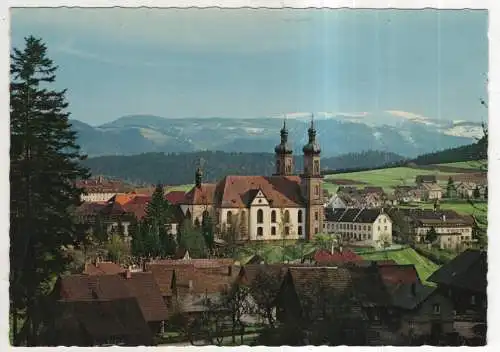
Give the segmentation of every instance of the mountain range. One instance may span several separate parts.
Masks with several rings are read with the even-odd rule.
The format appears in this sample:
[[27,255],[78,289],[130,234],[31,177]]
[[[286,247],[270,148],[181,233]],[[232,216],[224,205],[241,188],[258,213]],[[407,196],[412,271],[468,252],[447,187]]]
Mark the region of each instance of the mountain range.
[[[272,152],[274,147],[279,141],[279,132],[283,123],[283,117],[268,118],[224,118],[216,117],[194,118],[167,118],[149,115],[129,115],[99,126],[92,126],[77,120],[71,120],[73,128],[78,134],[78,141],[84,153],[91,157],[107,155],[131,155],[150,152],[178,153],[208,150],[213,151],[263,153]],[[473,143],[482,131],[480,123],[465,121],[451,121],[439,120],[401,111],[387,111],[379,113],[360,113],[356,114],[336,113],[315,113],[315,124],[324,157],[331,157],[349,153],[371,150],[394,152],[405,157],[413,157],[422,154]],[[306,143],[310,114],[304,113],[286,115],[290,143],[297,154],[301,154],[301,148]]]

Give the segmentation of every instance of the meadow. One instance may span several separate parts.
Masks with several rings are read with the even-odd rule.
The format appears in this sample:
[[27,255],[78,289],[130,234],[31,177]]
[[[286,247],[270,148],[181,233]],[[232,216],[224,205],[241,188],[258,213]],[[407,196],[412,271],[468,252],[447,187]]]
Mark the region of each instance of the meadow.
[[392,193],[392,191],[395,186],[409,185],[414,185],[416,176],[419,175],[443,175],[448,176],[456,173],[441,172],[437,170],[420,169],[407,167],[394,167],[396,168],[391,168],[358,172],[337,174],[329,175],[325,176],[325,180],[324,184],[329,191],[333,187],[335,191],[339,186],[328,182],[328,180],[347,179],[357,182],[363,182],[370,186],[376,186],[383,187],[386,192]]

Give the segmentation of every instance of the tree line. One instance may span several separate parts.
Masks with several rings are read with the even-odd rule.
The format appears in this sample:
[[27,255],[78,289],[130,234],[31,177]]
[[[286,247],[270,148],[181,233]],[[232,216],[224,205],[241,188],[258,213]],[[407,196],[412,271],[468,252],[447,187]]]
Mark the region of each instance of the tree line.
[[[204,169],[204,176],[207,181],[213,182],[220,179],[229,174],[234,175],[272,175],[275,171],[275,155],[270,153],[230,153],[219,151],[204,151],[202,152],[176,153],[169,154],[159,153],[148,153],[130,156],[105,156],[87,159],[83,162],[85,166],[89,167],[93,174],[101,174],[120,178],[136,184],[153,184],[159,182],[170,184],[188,184],[193,182],[195,168],[201,163]],[[322,159],[322,169],[336,169],[366,167],[375,167],[404,159],[397,154],[379,151],[365,151],[367,152],[345,154],[340,156]],[[303,156],[295,156],[295,169],[298,174],[303,166]]]

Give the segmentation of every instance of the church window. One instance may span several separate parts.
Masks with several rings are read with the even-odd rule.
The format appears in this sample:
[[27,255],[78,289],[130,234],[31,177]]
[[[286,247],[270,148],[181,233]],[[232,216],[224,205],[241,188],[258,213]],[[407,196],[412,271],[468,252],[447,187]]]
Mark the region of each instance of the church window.
[[302,231],[302,226],[299,226],[298,229],[298,235],[302,235],[303,234]]
[[257,227],[257,236],[261,236],[259,237],[263,236],[263,227]]
[[315,212],[315,220],[318,221],[319,219],[319,213],[317,212]]
[[319,164],[319,160],[315,160],[314,163],[314,172],[315,174],[319,174],[319,168],[320,170]]
[[302,217],[303,215],[302,210],[299,210],[298,213],[298,223],[302,223]]
[[290,233],[290,229],[287,225],[284,229],[285,231],[285,235],[289,235]]
[[285,223],[289,223],[290,221],[290,214],[288,210],[287,209],[284,213],[284,221]]
[[257,212],[257,223],[263,223],[263,210],[261,209],[260,208]]
[[276,212],[274,209],[271,213],[271,221],[272,223],[276,223]]
[[319,186],[317,185],[315,185],[314,189],[314,193],[316,196],[319,195]]
[[227,223],[230,224],[231,224],[232,220],[232,213],[231,211],[227,211],[226,215]]
[[277,227],[273,226],[271,228],[271,235],[274,235],[272,236],[276,235],[276,228]]

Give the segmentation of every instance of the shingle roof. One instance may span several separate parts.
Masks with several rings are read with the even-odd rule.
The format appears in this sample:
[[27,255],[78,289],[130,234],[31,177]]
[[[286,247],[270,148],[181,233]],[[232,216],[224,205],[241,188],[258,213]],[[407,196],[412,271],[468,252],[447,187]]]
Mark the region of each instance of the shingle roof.
[[99,262],[94,264],[90,263],[85,264],[85,268],[84,269],[83,274],[89,275],[93,275],[116,274],[124,272],[125,272],[125,269],[118,265],[118,264],[111,262]]
[[487,273],[488,269],[487,258],[487,253],[483,251],[468,249],[457,256],[448,263],[444,265],[430,276],[428,280],[436,283],[458,288],[471,290],[477,292],[486,293],[487,283]]
[[160,290],[151,272],[134,272],[130,274],[130,278],[126,278],[125,281],[126,286],[133,296],[137,298],[141,311],[146,321],[151,322],[164,321],[168,319],[169,314]]
[[390,211],[396,211],[402,214],[411,218],[416,222],[420,224],[428,224],[434,226],[444,225],[448,226],[453,225],[463,225],[472,226],[474,223],[474,219],[472,216],[460,214],[452,210],[436,210],[436,211],[429,209],[403,209],[405,208],[397,209],[394,208]]
[[[152,344],[152,335],[141,313],[140,309],[136,300],[132,298],[121,298],[123,299],[111,300],[69,301],[59,301],[56,309],[58,314],[59,319],[56,328],[60,333],[60,344],[75,344],[70,340],[66,341],[65,337],[73,332],[67,329],[75,328],[82,328],[86,333],[92,337],[93,341],[103,343],[106,339],[114,337],[125,337],[127,344],[142,345],[148,345]],[[75,325],[75,320],[79,323]]]
[[185,194],[184,202],[191,205],[195,205],[214,204],[214,199],[216,184],[202,184],[201,187],[194,186],[190,191]]
[[340,208],[333,211],[325,211],[326,220],[332,222],[342,222],[365,223],[373,223],[376,219],[381,213],[381,210],[377,209],[367,208]]
[[416,176],[416,181],[417,183],[424,182],[437,182],[437,179],[435,175],[420,175]]
[[184,191],[171,191],[165,195],[166,200],[171,204],[176,205],[176,204],[180,204],[185,200],[186,194]]
[[66,301],[107,300],[114,300],[126,298],[133,298],[137,299],[142,312],[144,313],[144,317],[147,321],[160,319],[161,320],[166,320],[167,316],[166,306],[162,299],[158,286],[156,286],[151,274],[147,273],[131,273],[131,278],[127,279],[123,274],[99,275],[70,275],[59,278],[59,294],[62,299]]

